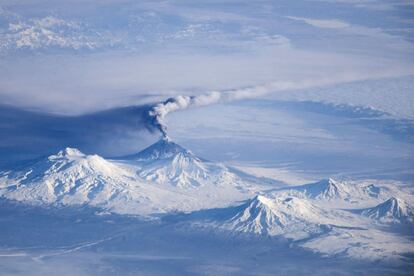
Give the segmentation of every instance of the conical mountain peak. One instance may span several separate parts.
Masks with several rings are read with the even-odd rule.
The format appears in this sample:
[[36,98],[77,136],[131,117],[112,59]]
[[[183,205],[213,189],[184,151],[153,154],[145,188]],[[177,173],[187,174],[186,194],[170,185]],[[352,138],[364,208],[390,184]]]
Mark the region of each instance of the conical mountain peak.
[[55,155],[52,156],[61,157],[67,157],[80,156],[84,156],[84,154],[79,150],[75,148],[67,147],[66,148],[60,151]]
[[395,197],[392,197],[384,202],[374,207],[365,209],[361,213],[361,214],[370,218],[378,220],[382,222],[386,222],[397,223],[407,221],[413,221],[414,217],[414,213],[412,207],[408,205],[405,201]]
[[139,160],[156,160],[173,158],[175,156],[179,154],[183,154],[188,155],[195,157],[190,151],[184,148],[171,140],[169,137],[165,136],[156,142],[140,152],[130,157]]

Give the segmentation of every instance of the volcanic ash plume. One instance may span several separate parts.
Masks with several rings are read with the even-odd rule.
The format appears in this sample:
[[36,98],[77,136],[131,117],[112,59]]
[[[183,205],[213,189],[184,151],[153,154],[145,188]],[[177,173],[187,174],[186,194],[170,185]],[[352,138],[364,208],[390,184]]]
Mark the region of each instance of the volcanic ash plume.
[[188,108],[201,106],[208,105],[219,102],[221,98],[221,92],[214,91],[207,94],[196,96],[179,96],[172,98],[170,98],[163,102],[156,105],[150,110],[149,114],[152,119],[153,117],[153,124],[160,130],[164,137],[168,136],[167,135],[167,128],[164,121],[167,114],[174,111]]
[[208,105],[220,102],[227,102],[258,97],[268,94],[270,92],[286,90],[299,89],[315,86],[324,85],[331,82],[328,80],[305,80],[300,82],[296,82],[284,81],[274,82],[263,85],[246,88],[224,91],[223,92],[215,91],[206,94],[195,96],[179,96],[167,99],[166,101],[157,104],[149,110],[149,115],[152,121],[150,122],[152,126],[156,127],[166,138],[167,134],[167,128],[164,121],[166,116],[171,112],[184,109]]

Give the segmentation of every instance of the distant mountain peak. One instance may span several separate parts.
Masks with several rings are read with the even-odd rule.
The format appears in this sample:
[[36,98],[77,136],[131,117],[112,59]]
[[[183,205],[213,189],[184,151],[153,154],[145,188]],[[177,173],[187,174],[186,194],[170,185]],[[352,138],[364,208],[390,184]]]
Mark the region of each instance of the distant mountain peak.
[[319,184],[322,189],[322,195],[326,197],[334,197],[339,195],[341,191],[341,190],[336,181],[331,178],[329,178],[319,182]]
[[338,198],[342,197],[346,194],[344,190],[343,184],[338,182],[331,178],[328,178],[315,183],[299,186],[293,187],[290,189],[297,191],[305,193],[307,197],[315,199],[327,199]]
[[159,139],[162,140],[163,140],[167,142],[172,142],[172,140],[168,135],[164,135]]
[[123,158],[125,160],[131,160],[140,166],[139,176],[149,182],[160,184],[170,184],[177,187],[186,188],[191,188],[203,186],[207,184],[211,184],[216,185],[223,182],[230,183],[234,182],[237,177],[231,173],[223,166],[219,165],[203,160],[195,155],[190,151],[172,141],[168,136],[164,136],[156,142],[140,152]]
[[403,204],[404,204],[402,200],[396,197],[392,197],[390,198],[382,204],[390,204],[392,206],[397,206]]
[[393,223],[407,221],[414,221],[414,213],[411,207],[407,205],[405,201],[396,197],[392,197],[384,202],[374,207],[363,210],[361,214],[370,218],[379,220],[383,222],[389,222]]
[[67,147],[66,148],[60,151],[55,155],[50,156],[53,157],[81,157],[86,155],[79,150],[75,148]]
[[301,194],[301,195],[311,199],[322,200],[336,200],[355,201],[364,200],[370,198],[379,198],[383,193],[383,189],[372,184],[370,185],[356,185],[355,183],[349,182],[338,181],[330,178],[314,183],[302,185],[285,188],[282,189],[287,190],[296,195]]
[[268,205],[271,200],[271,199],[268,198],[262,195],[256,195],[258,196],[254,197],[252,201],[257,201],[262,203],[263,204]]
[[187,156],[195,157],[192,152],[186,149],[174,142],[168,136],[164,136],[159,140],[145,149],[138,153],[130,156],[128,159],[133,159],[149,161],[154,160],[169,159],[174,157],[179,154],[183,154]]
[[139,175],[147,180],[159,183],[171,183],[176,186],[185,187],[192,187],[199,186],[208,179],[209,175],[208,166],[201,161],[201,160],[188,150],[175,143],[169,137],[163,137],[163,138],[132,157],[134,159],[141,162],[143,167]]
[[3,189],[0,189],[0,194],[10,199],[32,203],[68,205],[90,204],[94,206],[101,206],[111,208],[122,208],[122,203],[117,207],[115,203],[119,200],[127,204],[127,199],[120,198],[126,194],[129,196],[131,187],[129,183],[134,174],[111,162],[97,155],[86,155],[74,148],[66,148],[53,155],[39,160],[33,164],[29,164],[18,171],[13,172],[0,178],[0,183],[3,183]]
[[331,189],[337,189],[338,187],[338,182],[335,180],[331,178],[326,178],[328,179],[324,179],[316,183],[320,185],[319,186],[323,187],[328,190]]
[[333,220],[334,215],[328,213],[322,209],[311,203],[307,200],[294,197],[278,197],[274,198],[261,195],[258,195],[239,207],[231,219],[227,220],[223,225],[226,229],[230,229],[248,233],[275,235],[287,234],[290,238],[305,238],[313,233],[318,233],[322,232],[326,225],[330,224]]

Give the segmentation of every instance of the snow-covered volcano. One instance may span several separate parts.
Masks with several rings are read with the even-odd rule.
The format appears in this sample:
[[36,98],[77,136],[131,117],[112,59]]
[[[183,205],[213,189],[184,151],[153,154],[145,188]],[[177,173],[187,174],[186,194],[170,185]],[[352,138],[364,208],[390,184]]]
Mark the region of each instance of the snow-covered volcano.
[[[218,210],[207,211],[200,217],[194,216],[194,225],[208,225],[229,233],[241,233],[286,239],[293,246],[297,246],[311,250],[315,252],[328,255],[347,256],[359,259],[371,259],[376,260],[400,252],[413,252],[410,248],[411,241],[389,231],[382,231],[371,219],[401,219],[408,220],[412,215],[412,211],[401,200],[392,199],[373,208],[358,212],[354,209],[342,209],[335,204],[325,205],[326,201],[321,197],[315,198],[305,197],[301,193],[299,197],[283,193],[266,193],[253,197],[241,205]],[[332,191],[328,181],[327,191]]]
[[133,155],[127,156],[126,159],[133,159],[143,161],[147,161],[164,159],[173,158],[177,155],[190,156],[194,158],[196,157],[188,150],[182,147],[174,142],[168,137],[163,137],[155,143],[146,148],[138,153]]
[[185,188],[191,188],[209,185],[229,185],[240,186],[242,182],[240,178],[233,173],[225,166],[206,161],[196,156],[190,151],[175,143],[166,136],[157,142],[135,155],[128,156],[124,159],[135,161],[139,168],[139,176],[149,182],[160,184],[170,184],[176,187]]
[[368,217],[376,220],[380,222],[389,223],[397,223],[414,222],[414,209],[410,206],[403,200],[395,197],[393,197],[374,207],[362,210],[361,214]]
[[130,208],[132,214],[134,209],[141,200],[139,189],[142,183],[138,182],[134,177],[135,173],[106,160],[98,155],[86,155],[74,148],[67,148],[55,154],[42,159],[15,172],[5,172],[0,175],[0,194],[7,198],[28,203],[41,204],[76,205],[86,204],[124,213],[125,212],[129,213],[127,208]]
[[[251,196],[242,187],[244,182],[237,176],[227,171],[226,167],[209,163],[205,163],[188,151],[170,141],[162,140],[147,149],[132,159],[122,160],[107,160],[97,155],[87,155],[74,148],[67,148],[53,155],[38,160],[17,170],[0,173],[0,196],[10,199],[32,204],[75,205],[88,205],[119,213],[143,215],[160,214],[175,211],[191,211],[213,206],[222,207]],[[182,187],[191,187],[195,189],[186,190]]]
[[71,148],[67,148],[55,154],[40,160],[24,168],[20,171],[11,173],[3,173],[1,179],[2,193],[11,198],[19,200],[31,199],[46,202],[54,202],[58,200],[68,201],[71,200],[80,203],[96,199],[105,190],[113,190],[123,178],[130,176],[127,172],[113,164],[96,155],[88,156],[76,149]]
[[276,192],[284,193],[319,201],[333,201],[331,202],[340,201],[355,202],[380,198],[386,194],[383,188],[378,187],[372,184],[368,185],[362,185],[359,183],[353,183],[342,181],[337,181],[331,178],[325,179],[318,182],[299,186],[294,186],[280,189],[280,190]]
[[[409,197],[402,199],[393,198],[377,206],[387,194],[382,186],[341,182],[330,179],[305,185],[280,188],[269,190],[269,186],[249,182],[244,175],[239,175],[225,166],[206,161],[168,139],[162,139],[139,153],[122,159],[107,160],[97,155],[86,155],[76,149],[68,148],[13,171],[0,173],[0,197],[37,205],[86,205],[121,214],[130,214],[153,217],[164,214],[189,213],[193,224],[206,226],[235,233],[243,233],[272,236],[289,240],[301,246],[320,252],[350,254],[355,250],[355,240],[368,248],[361,253],[372,252],[385,252],[381,241],[385,239],[399,246],[407,242],[396,240],[395,236],[374,229],[377,225],[373,220],[382,222],[395,221],[412,221],[413,211],[407,202],[412,202]],[[340,203],[354,201],[369,202],[371,209],[357,209],[350,203],[351,209],[343,210]],[[201,219],[197,214],[206,214]]]
[[303,198],[289,197],[278,197],[274,198],[262,195],[258,195],[237,208],[233,217],[222,224],[225,229],[234,230],[242,232],[258,234],[263,234],[271,236],[282,236],[289,239],[298,240],[320,234],[325,232],[336,226],[341,227],[352,227],[356,217],[349,213],[337,210],[323,208],[316,205]]

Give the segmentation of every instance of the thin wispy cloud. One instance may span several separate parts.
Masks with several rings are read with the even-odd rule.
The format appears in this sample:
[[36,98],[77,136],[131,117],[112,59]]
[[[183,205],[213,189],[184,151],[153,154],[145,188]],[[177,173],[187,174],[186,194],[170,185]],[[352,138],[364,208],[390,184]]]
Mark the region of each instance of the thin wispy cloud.
[[305,18],[299,17],[289,16],[286,18],[289,18],[295,20],[302,21],[310,25],[321,28],[336,29],[340,29],[350,27],[350,24],[346,22],[340,20],[334,19],[326,19],[324,20],[320,19],[315,19]]
[[[1,3],[0,61],[0,102],[61,113],[77,113],[117,106],[146,103],[178,95],[198,95],[213,91],[240,90],[246,87],[256,87],[279,82],[303,83],[310,81],[316,86],[325,84],[327,79],[331,83],[410,74],[414,71],[411,60],[413,44],[401,32],[395,33],[380,26],[364,25],[361,18],[348,18],[346,9],[341,16],[317,17],[318,3],[304,15],[302,10],[286,4],[279,6],[269,3],[242,2],[237,7],[220,3],[204,2],[193,3],[183,2],[141,2],[89,1],[73,6],[77,1],[56,2],[52,1],[42,1],[34,5],[29,1],[6,1]],[[399,16],[395,23],[399,30],[407,30],[406,23],[402,23],[407,16]],[[374,11],[370,11],[372,18],[384,18]]]

